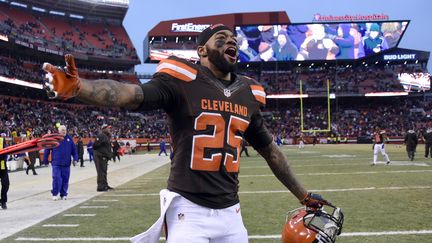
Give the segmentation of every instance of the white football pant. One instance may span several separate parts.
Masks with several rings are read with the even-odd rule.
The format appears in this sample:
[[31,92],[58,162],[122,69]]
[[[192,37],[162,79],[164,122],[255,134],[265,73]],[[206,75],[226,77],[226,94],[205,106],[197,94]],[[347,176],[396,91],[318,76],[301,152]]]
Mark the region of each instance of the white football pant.
[[223,209],[211,209],[196,204],[180,196],[180,197],[174,199],[166,213],[166,219],[168,236],[167,243],[248,243],[248,235],[243,223],[239,204]]
[[301,149],[303,149],[305,146],[303,141],[300,141],[299,144],[298,148]]
[[379,151],[380,153],[381,151],[381,154],[385,157],[386,161],[386,162],[390,161],[390,160],[386,152],[385,151],[385,147],[383,143],[379,144],[375,144],[374,146],[374,150],[373,163],[374,165],[377,161]]

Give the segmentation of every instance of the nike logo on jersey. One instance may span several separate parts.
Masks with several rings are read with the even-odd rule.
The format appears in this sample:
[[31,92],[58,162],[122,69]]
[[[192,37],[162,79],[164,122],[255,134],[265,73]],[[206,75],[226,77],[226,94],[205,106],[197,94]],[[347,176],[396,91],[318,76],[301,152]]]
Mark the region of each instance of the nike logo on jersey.
[[237,214],[238,213],[240,212],[240,208],[237,208],[235,209]]
[[232,103],[233,102],[215,100],[205,99],[201,99],[201,109],[206,110],[215,111],[219,111],[232,113],[246,117],[248,116],[248,111],[246,106],[244,106]]

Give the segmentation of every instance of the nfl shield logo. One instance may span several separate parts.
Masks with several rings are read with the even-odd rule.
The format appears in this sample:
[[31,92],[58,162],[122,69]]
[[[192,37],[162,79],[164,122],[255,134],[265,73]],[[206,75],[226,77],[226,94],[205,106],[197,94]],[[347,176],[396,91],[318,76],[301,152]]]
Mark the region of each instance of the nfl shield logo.
[[224,94],[226,97],[230,97],[231,95],[231,91],[228,89],[224,89]]

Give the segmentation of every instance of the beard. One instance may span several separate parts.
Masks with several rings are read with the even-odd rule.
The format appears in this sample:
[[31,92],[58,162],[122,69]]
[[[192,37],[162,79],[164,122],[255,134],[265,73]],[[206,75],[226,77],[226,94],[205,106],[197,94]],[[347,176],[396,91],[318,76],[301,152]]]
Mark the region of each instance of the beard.
[[218,51],[217,50],[206,47],[207,49],[208,58],[211,63],[216,66],[216,68],[223,73],[227,73],[234,72],[237,70],[237,65],[235,62],[234,64],[229,62],[224,58],[224,54],[222,52],[222,54]]

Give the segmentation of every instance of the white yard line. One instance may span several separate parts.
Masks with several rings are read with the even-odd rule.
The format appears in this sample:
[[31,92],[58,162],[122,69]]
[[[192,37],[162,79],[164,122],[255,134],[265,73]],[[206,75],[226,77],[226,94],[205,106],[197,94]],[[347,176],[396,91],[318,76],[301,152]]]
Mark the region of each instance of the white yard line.
[[[84,238],[74,238],[70,237],[58,238],[47,238],[25,237],[19,237],[14,240],[17,241],[89,241],[87,242],[94,241],[129,241],[130,237],[98,237],[92,238],[88,237]],[[415,231],[393,231],[371,232],[351,232],[343,233],[338,237],[351,237],[372,236],[395,235],[413,235],[432,234],[432,230],[419,230]],[[247,238],[252,239],[280,239],[282,235],[251,235]],[[162,236],[159,240],[162,241],[166,239]]]
[[78,208],[87,209],[91,209],[104,208],[108,208],[108,206],[81,206]]
[[95,214],[65,214],[62,216],[69,217],[93,217],[97,215]]
[[[304,167],[324,167],[343,166],[364,165],[368,165],[369,167],[369,163],[362,162],[360,163],[342,163],[322,164],[316,164],[318,163],[312,164],[301,164],[291,165],[291,167],[299,168]],[[392,160],[391,165],[401,165],[418,166],[422,166],[426,167],[430,166],[429,164],[421,162],[401,161],[393,161]],[[269,166],[264,165],[262,166],[242,166],[241,169],[254,169],[269,168]],[[377,162],[377,164],[386,164],[386,162]]]
[[120,200],[117,199],[95,199],[91,201],[95,202],[116,202]]
[[[351,188],[331,189],[312,189],[309,191],[318,192],[340,192],[359,191],[382,190],[402,190],[413,189],[411,190],[420,189],[431,189],[432,187],[432,186],[411,186],[407,187],[376,187],[356,188]],[[277,193],[289,193],[289,191],[287,190],[276,190],[272,191],[240,191],[239,194],[258,194]]]
[[[359,191],[382,190],[401,190],[414,189],[412,190],[432,189],[432,186],[410,186],[406,187],[376,187],[354,188],[347,188],[325,189],[312,189],[309,191],[318,192],[338,192]],[[159,193],[142,193],[140,194],[110,194],[102,195],[100,196],[111,197],[129,197],[152,196],[159,196]],[[240,191],[239,194],[257,194],[278,193],[289,193],[289,191],[287,190],[274,190],[270,191]]]
[[77,227],[80,225],[78,224],[46,224],[42,225],[42,227]]
[[[405,173],[428,173],[432,172],[432,170],[400,170],[396,171],[373,171],[353,172],[332,172],[312,173],[299,173],[295,175],[302,176],[312,176],[333,175],[351,175],[372,174],[384,174]],[[238,176],[244,178],[253,177],[274,177],[274,174],[262,174],[260,175],[240,175]]]

